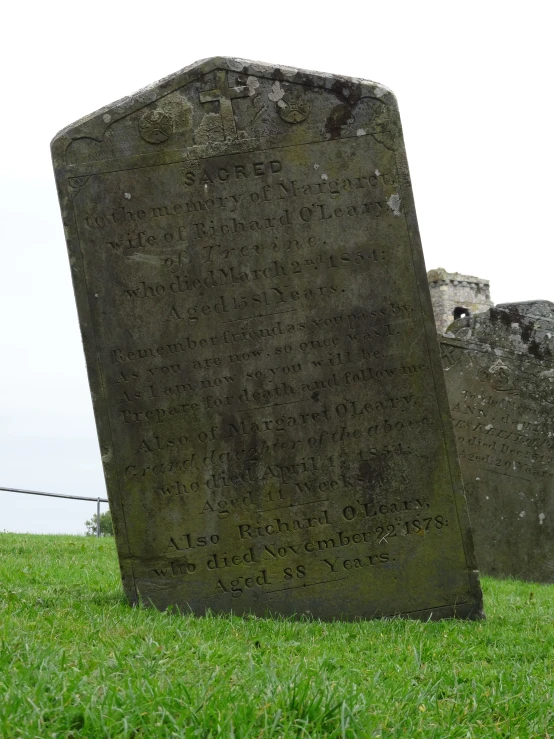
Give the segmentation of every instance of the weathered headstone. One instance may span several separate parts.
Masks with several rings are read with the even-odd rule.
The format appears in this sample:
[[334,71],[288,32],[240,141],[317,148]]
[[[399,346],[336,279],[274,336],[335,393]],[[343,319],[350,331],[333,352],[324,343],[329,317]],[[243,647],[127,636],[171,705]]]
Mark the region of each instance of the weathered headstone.
[[481,597],[454,442],[395,97],[379,84],[218,57],[201,62],[64,130],[53,141],[53,154],[124,587],[130,600],[203,612],[310,614],[327,619],[392,615],[480,617]]
[[533,581],[554,582],[554,304],[543,301],[499,305],[482,314],[456,321],[449,327],[448,338],[441,337],[442,357],[479,566],[484,573],[497,576],[509,576]]

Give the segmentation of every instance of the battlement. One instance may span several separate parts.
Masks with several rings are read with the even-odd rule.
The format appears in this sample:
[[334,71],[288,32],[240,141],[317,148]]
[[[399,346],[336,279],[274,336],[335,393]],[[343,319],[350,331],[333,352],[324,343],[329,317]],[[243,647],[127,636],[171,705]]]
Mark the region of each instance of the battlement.
[[456,319],[484,312],[494,306],[490,296],[490,284],[488,280],[474,276],[448,272],[442,268],[432,269],[427,273],[436,325],[438,333],[444,334],[449,325]]

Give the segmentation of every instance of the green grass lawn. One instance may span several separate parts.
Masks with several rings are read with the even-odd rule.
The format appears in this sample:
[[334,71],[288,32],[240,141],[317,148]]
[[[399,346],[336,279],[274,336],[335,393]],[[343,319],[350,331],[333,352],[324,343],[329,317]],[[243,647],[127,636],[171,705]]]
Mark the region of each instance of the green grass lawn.
[[437,737],[554,737],[554,586],[483,579],[487,621],[425,623],[397,620],[350,623],[331,623],[227,617],[197,618],[127,606],[122,596],[113,539],[0,534],[0,737],[66,738],[251,737]]

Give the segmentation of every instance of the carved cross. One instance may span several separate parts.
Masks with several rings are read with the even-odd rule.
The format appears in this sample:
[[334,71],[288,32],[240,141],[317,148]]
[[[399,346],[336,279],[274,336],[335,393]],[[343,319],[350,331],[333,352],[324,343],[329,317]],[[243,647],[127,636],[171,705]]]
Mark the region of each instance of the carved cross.
[[228,73],[224,70],[216,70],[215,77],[216,85],[215,89],[198,93],[201,103],[213,102],[215,101],[219,102],[221,119],[225,138],[228,139],[236,138],[237,134],[232,102],[233,99],[245,97],[249,95],[249,88],[245,86],[230,87],[228,81]]
[[457,363],[461,357],[462,351],[459,347],[451,346],[442,343],[440,344],[441,352],[441,357],[443,362],[443,366],[448,369]]

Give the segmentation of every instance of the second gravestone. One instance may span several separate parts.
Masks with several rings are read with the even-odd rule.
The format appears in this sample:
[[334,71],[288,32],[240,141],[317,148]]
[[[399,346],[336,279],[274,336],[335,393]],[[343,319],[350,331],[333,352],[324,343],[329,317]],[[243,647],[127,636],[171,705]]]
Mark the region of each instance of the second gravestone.
[[53,141],[53,155],[124,586],[130,600],[203,612],[308,614],[327,619],[394,615],[480,617],[481,597],[443,381],[396,102],[389,90],[377,84],[230,59],[211,59],[194,65],[65,129]]
[[450,338],[441,337],[442,357],[479,565],[484,573],[496,576],[510,576],[531,581],[554,582],[554,304],[544,301],[499,305],[482,314],[454,322],[449,328]]

